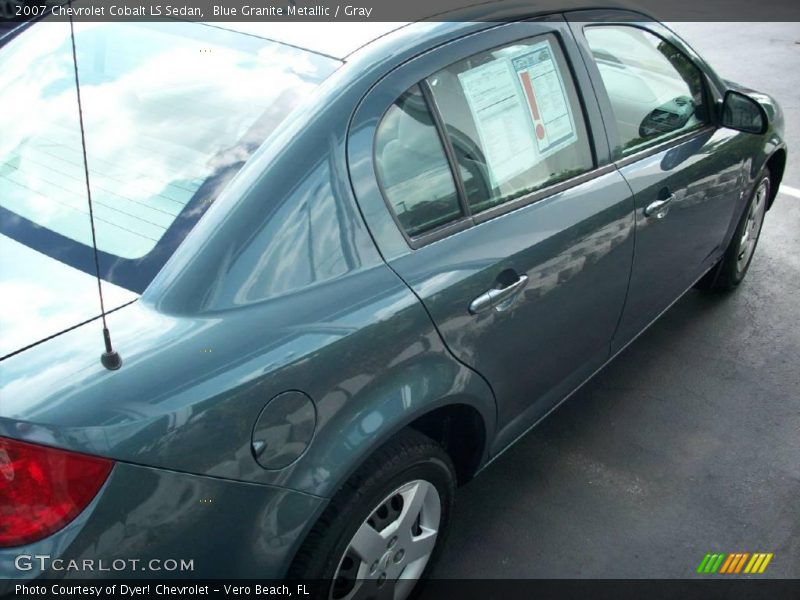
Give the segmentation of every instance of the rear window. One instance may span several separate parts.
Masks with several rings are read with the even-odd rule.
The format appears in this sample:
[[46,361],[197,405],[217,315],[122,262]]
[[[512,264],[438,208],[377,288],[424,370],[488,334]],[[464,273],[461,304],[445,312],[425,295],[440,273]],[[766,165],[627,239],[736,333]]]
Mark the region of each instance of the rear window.
[[[299,102],[340,64],[336,60],[265,39],[199,23],[76,23],[76,42],[93,205],[102,278],[135,291],[142,291],[226,183]],[[94,273],[69,24],[44,22],[33,27],[0,49],[0,223],[4,234],[85,271]]]

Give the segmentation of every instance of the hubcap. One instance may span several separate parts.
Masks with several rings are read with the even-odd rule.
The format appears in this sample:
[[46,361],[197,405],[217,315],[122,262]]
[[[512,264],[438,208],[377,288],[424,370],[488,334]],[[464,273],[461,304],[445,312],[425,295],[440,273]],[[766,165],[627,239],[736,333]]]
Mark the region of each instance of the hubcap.
[[737,259],[737,273],[740,274],[746,269],[754,252],[763,222],[769,193],[769,183],[765,178],[759,185],[749,207],[748,211],[747,220],[739,244]]
[[435,546],[441,515],[441,500],[434,485],[424,480],[415,480],[400,486],[383,500],[357,530],[340,560],[329,595],[332,600],[343,600],[377,598],[388,600],[402,600],[407,598],[428,562]]

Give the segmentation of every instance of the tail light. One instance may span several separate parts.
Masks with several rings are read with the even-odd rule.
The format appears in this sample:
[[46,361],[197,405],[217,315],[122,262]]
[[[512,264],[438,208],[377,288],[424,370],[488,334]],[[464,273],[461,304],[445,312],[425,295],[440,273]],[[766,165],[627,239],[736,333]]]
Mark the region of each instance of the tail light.
[[93,499],[109,475],[114,462],[107,459],[95,457],[0,437],[0,547],[19,546],[39,540],[61,529],[76,517]]

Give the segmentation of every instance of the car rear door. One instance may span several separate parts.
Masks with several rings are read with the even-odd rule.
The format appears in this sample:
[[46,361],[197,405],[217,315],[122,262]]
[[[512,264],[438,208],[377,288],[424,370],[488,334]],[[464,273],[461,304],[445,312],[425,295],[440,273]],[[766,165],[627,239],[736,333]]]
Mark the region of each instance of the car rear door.
[[589,70],[608,131],[614,162],[630,185],[635,197],[636,231],[635,255],[627,303],[611,350],[620,349],[669,306],[718,260],[742,203],[746,180],[742,135],[716,126],[715,107],[720,95],[713,82],[698,66],[699,59],[665,27],[622,11],[579,11],[567,15]]
[[385,77],[362,102],[354,117],[348,147],[352,183],[367,222],[387,262],[421,299],[453,355],[488,379],[498,401],[498,431],[492,451],[500,450],[608,360],[610,342],[622,310],[632,264],[633,203],[629,187],[610,161],[609,150],[588,75],[563,16],[555,16],[528,22],[508,24],[462,38],[412,60]]

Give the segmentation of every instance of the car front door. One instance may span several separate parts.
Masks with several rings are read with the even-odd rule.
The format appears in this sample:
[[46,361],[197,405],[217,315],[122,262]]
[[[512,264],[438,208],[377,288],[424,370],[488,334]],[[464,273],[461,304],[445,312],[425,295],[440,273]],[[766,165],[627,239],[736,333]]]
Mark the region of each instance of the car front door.
[[668,30],[656,23],[627,21],[625,13],[578,12],[567,15],[594,83],[609,137],[613,159],[634,193],[636,214],[635,254],[628,298],[612,350],[620,349],[687,290],[719,259],[742,202],[746,176],[741,145],[747,141],[738,133],[716,127],[714,109],[718,95],[713,82],[697,65],[690,51]]
[[364,100],[354,116],[348,147],[352,183],[366,220],[387,262],[421,299],[453,355],[486,377],[498,399],[498,430],[492,451],[498,452],[607,361],[610,341],[621,314],[630,273],[633,245],[633,201],[629,187],[610,162],[608,146],[591,85],[566,22],[559,16],[502,26],[454,41],[391,72]]

